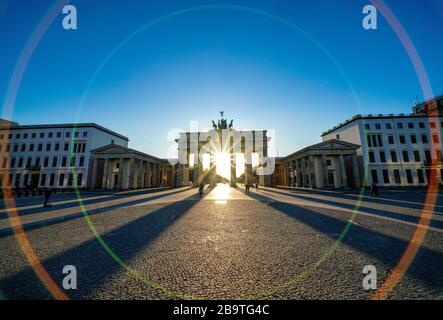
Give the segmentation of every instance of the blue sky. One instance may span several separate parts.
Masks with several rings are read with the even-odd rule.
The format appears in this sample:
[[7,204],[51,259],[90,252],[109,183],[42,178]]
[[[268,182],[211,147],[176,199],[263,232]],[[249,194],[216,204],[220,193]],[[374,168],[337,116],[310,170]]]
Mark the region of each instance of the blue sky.
[[[128,136],[132,147],[164,158],[169,144],[166,140],[168,131],[175,128],[189,129],[189,121],[198,121],[202,129],[209,128],[212,119],[218,120],[218,110],[224,110],[229,121],[233,117],[236,129],[276,129],[278,154],[282,156],[319,141],[321,132],[358,113],[409,113],[416,94],[422,96],[417,76],[403,46],[380,13],[377,31],[367,31],[362,28],[362,9],[369,1],[328,0],[294,1],[183,1],[96,0],[92,1],[72,1],[78,12],[78,31],[62,29],[62,13],[53,22],[32,55],[19,88],[11,119],[23,124],[44,123],[95,122]],[[405,28],[420,54],[435,94],[443,94],[443,65],[441,58],[443,47],[443,1],[390,1],[386,2]],[[0,101],[4,102],[12,73],[21,51],[40,21],[55,1],[1,1],[0,5]],[[286,19],[314,38],[338,63],[354,87],[361,105],[357,105],[343,74],[321,49],[300,32],[266,16],[232,8],[200,10],[172,17],[144,30],[127,42],[107,61],[88,90],[88,85],[97,69],[113,49],[132,33],[154,19],[175,11],[208,4],[223,4],[249,7]],[[85,100],[80,110],[80,101],[86,91]]]

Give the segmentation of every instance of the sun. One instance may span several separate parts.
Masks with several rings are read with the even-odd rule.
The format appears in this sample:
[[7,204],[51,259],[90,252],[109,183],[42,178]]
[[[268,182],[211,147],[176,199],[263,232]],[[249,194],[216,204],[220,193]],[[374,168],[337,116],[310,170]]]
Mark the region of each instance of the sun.
[[230,178],[231,172],[230,167],[231,169],[230,153],[221,152],[215,154],[216,171],[217,175],[229,180]]

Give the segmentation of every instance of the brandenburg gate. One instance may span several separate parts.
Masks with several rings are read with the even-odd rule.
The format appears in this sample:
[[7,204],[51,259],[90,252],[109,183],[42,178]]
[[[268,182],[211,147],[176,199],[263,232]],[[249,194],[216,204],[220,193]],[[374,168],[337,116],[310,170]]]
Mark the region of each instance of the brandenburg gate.
[[264,186],[271,185],[271,175],[274,171],[275,158],[268,156],[268,143],[270,139],[267,134],[267,130],[256,130],[238,131],[233,128],[233,119],[228,125],[227,120],[223,118],[224,112],[220,112],[221,118],[218,123],[212,122],[212,129],[206,132],[181,132],[176,140],[178,147],[178,162],[176,166],[176,186],[182,186],[206,184],[214,185],[218,182],[229,182],[234,188],[238,182],[251,185],[256,184]]

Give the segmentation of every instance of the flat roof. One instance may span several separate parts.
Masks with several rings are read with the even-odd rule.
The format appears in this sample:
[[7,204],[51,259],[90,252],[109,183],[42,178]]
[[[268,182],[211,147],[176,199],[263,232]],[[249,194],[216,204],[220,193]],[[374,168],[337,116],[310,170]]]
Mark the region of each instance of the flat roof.
[[[0,124],[0,130],[10,130],[12,129],[17,130],[38,129],[61,128],[85,128],[92,127],[115,136],[124,140],[129,141],[129,138],[114,131],[113,131],[95,123],[76,123],[54,124],[49,124],[27,125],[21,125],[15,122],[11,122],[11,125],[5,125]],[[3,120],[5,119],[0,119]]]
[[361,115],[359,114],[355,115],[350,119],[346,120],[333,128],[323,132],[321,136],[331,133],[343,127],[348,124],[358,120],[370,120],[385,119],[408,118],[439,118],[443,116],[439,115],[435,115],[419,114],[412,113],[410,114],[386,114],[370,115],[372,114],[366,115]]

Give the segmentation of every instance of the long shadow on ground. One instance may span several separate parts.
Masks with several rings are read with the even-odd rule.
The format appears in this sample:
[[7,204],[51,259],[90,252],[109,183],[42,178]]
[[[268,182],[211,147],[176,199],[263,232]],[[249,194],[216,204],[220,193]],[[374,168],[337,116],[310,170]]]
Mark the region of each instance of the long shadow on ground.
[[[408,245],[407,241],[353,224],[342,241],[342,244],[350,247],[375,258],[388,265],[392,268],[396,265]],[[337,240],[345,225],[346,221],[335,218],[321,212],[338,212],[341,210],[320,209],[317,211],[312,210],[305,207],[276,201],[263,195],[254,193],[249,196],[290,217],[335,240]],[[418,252],[414,261],[408,269],[407,274],[417,279],[436,292],[436,294],[443,289],[443,256],[442,252],[425,247],[421,247]]]
[[[106,252],[97,239],[93,238],[50,258],[42,262],[44,266],[57,284],[61,285],[63,277],[62,270],[65,265],[76,265],[78,280],[78,289],[67,292],[71,298],[80,299],[100,288],[113,274],[122,269],[118,263]],[[103,239],[123,261],[128,261],[170,227],[198,202],[194,195],[184,200],[190,199],[195,201],[181,201],[172,203],[101,235]],[[26,269],[13,275],[0,279],[0,289],[8,299],[49,299],[53,298],[36,276],[30,266]]]

